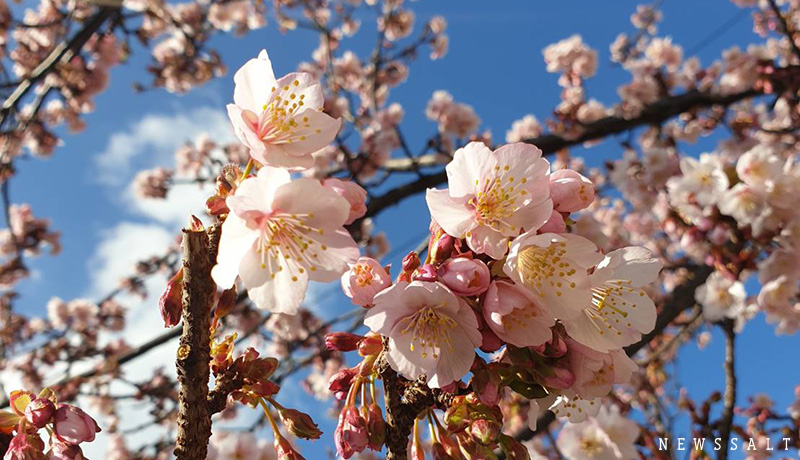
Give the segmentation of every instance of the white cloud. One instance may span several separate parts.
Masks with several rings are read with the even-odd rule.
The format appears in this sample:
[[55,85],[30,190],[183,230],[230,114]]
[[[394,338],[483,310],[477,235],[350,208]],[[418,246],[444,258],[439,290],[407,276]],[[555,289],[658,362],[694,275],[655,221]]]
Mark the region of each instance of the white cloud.
[[234,138],[224,107],[201,107],[168,114],[149,114],[145,116],[126,131],[112,134],[105,150],[96,157],[97,176],[101,182],[111,185],[120,185],[129,181],[137,169],[172,165],[174,151],[185,142],[194,140],[199,134],[208,133],[212,139],[221,142]]

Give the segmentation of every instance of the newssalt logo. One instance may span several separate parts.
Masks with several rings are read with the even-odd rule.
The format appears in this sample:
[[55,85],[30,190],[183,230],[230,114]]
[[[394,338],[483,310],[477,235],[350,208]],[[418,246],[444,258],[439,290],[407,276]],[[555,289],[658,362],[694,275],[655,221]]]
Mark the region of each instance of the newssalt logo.
[[[688,449],[701,450],[705,449],[706,443],[715,451],[720,451],[723,447],[723,440],[720,438],[709,439],[703,438],[691,438],[679,437],[674,439],[664,438],[658,438],[658,450],[663,451],[669,450],[684,451]],[[767,437],[765,446],[757,446],[753,438],[743,442],[738,437],[732,437],[728,444],[728,450],[733,451],[739,450],[752,451],[762,450],[766,451],[783,450],[789,450],[789,443],[792,438],[784,438],[775,445],[772,445],[772,440]]]

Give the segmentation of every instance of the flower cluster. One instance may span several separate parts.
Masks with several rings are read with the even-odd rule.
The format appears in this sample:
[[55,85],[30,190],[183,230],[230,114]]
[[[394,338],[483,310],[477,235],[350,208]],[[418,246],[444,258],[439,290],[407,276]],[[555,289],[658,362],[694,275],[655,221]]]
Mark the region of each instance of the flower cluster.
[[[493,151],[476,141],[457,151],[446,169],[449,189],[427,191],[427,201],[432,215],[431,234],[425,262],[414,253],[407,255],[395,284],[376,261],[361,257],[342,278],[343,289],[353,302],[368,309],[363,323],[375,334],[386,337],[386,347],[362,347],[373,339],[357,337],[345,343],[331,342],[331,346],[343,352],[358,349],[365,361],[345,377],[334,377],[336,392],[351,394],[366,371],[380,351],[391,368],[411,382],[423,378],[429,387],[452,391],[463,386],[462,379],[472,371],[471,387],[476,399],[463,403],[481,415],[495,406],[506,387],[531,400],[530,422],[534,427],[539,404],[577,423],[598,412],[602,398],[616,384],[627,383],[636,366],[622,349],[636,342],[655,325],[656,309],[645,288],[658,277],[661,264],[646,248],[629,247],[603,254],[592,241],[569,232],[570,214],[589,207],[596,198],[592,182],[574,170],[551,171],[538,148],[528,144],[510,144]],[[502,437],[485,427],[486,417],[461,415],[461,421],[448,428],[465,450],[474,442],[484,446],[503,445]],[[489,364],[476,354],[475,349],[497,353]],[[347,432],[352,423],[344,413],[338,428]],[[358,452],[366,443],[351,443],[352,451]],[[492,416],[493,424],[501,424],[503,418]],[[460,435],[465,429],[472,437]]]
[[[12,392],[9,397],[11,412],[0,410],[0,432],[7,434],[16,432],[4,456],[4,460],[30,459],[35,460],[55,459],[64,460],[85,460],[79,444],[94,441],[96,434],[101,430],[93,418],[76,406],[58,403],[55,393],[48,388],[37,394],[21,390]],[[50,434],[47,447],[38,432],[44,429]]]

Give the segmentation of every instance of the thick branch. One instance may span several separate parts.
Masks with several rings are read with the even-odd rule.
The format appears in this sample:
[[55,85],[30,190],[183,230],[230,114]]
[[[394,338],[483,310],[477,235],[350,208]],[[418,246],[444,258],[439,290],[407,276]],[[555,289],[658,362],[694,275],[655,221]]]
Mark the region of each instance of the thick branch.
[[210,232],[212,238],[204,231],[184,230],[183,241],[184,256],[183,323],[183,331],[180,341],[176,363],[179,386],[178,426],[176,447],[174,453],[177,460],[206,460],[208,441],[211,435],[211,414],[207,398],[209,393],[208,385],[210,372],[210,312],[216,291],[216,287],[211,278],[211,270],[216,257],[216,247],[214,235],[219,233],[216,226]]
[[[525,141],[540,148],[545,155],[553,154],[564,148],[603,138],[628,131],[644,125],[658,125],[682,113],[714,106],[726,106],[759,95],[757,91],[752,89],[728,95],[721,95],[693,90],[682,94],[661,99],[645,108],[639,116],[627,119],[619,116],[610,116],[585,125],[580,135],[568,138],[553,134],[549,134]],[[397,204],[405,198],[423,192],[428,188],[444,183],[448,179],[444,170],[433,174],[423,175],[414,181],[406,183],[370,200],[365,217],[373,217],[388,207]],[[398,169],[403,163],[399,160],[392,163],[393,168]],[[410,165],[411,160],[403,159]]]
[[719,451],[718,460],[727,460],[729,443],[733,421],[735,403],[736,397],[737,381],[735,371],[735,337],[734,324],[732,320],[727,319],[721,324],[725,334],[726,341],[724,369],[725,369],[725,387],[722,418],[720,422],[719,433],[721,439],[721,443],[724,448]]

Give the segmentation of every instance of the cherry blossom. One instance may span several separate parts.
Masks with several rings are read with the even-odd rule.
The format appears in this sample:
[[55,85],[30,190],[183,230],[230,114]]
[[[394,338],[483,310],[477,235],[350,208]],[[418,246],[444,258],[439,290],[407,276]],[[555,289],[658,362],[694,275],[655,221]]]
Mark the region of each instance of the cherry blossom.
[[555,234],[549,233],[538,235],[529,231],[513,240],[507,260],[503,268],[504,272],[518,284],[527,288],[537,303],[546,305],[556,319],[572,319],[584,312],[591,303],[593,295],[591,282],[587,270],[597,265],[603,258],[594,244],[585,238],[571,234]]
[[426,197],[433,219],[449,234],[458,238],[466,238],[468,246],[476,252],[486,254],[495,259],[501,259],[506,253],[509,239],[523,231],[535,231],[547,221],[552,211],[552,202],[549,198],[547,177],[548,165],[537,148],[527,144],[509,144],[493,152],[482,143],[473,142],[455,152],[453,161],[446,167],[450,189],[443,190],[428,189]]
[[389,362],[394,369],[408,379],[414,380],[424,375],[430,387],[437,388],[442,387],[462,378],[470,369],[475,355],[474,348],[481,344],[481,337],[475,315],[467,305],[443,285],[435,282],[414,281],[410,283],[401,282],[378,294],[374,301],[375,305],[367,313],[364,322],[372,331],[389,337]]
[[244,180],[226,202],[231,211],[223,225],[217,264],[212,271],[213,278],[220,287],[229,288],[238,275],[248,290],[248,295],[259,308],[295,315],[304,297],[309,280],[328,282],[337,279],[358,256],[357,245],[342,227],[350,212],[348,202],[334,191],[325,188],[316,180],[304,178],[292,180],[286,170],[263,166],[256,176]]
[[744,312],[745,306],[746,294],[743,283],[730,279],[720,272],[716,271],[709,276],[704,284],[697,289],[695,296],[696,301],[703,307],[703,313],[706,319],[710,321],[716,321],[726,318],[736,318]]
[[249,148],[253,159],[263,164],[294,169],[308,169],[314,164],[313,153],[331,143],[340,127],[342,120],[334,119],[321,111],[324,100],[320,84],[308,73],[292,73],[276,80],[266,51],[262,50],[258,57],[247,62],[235,75],[234,104],[228,104],[228,113],[238,138]]
[[653,257],[649,250],[639,247],[629,247],[610,252],[597,266],[590,278],[592,293],[591,305],[586,308],[583,314],[563,321],[568,335],[575,340],[598,351],[607,351],[624,347],[639,340],[643,334],[653,329],[656,318],[656,310],[652,300],[642,288],[655,280],[662,266],[661,262]]

